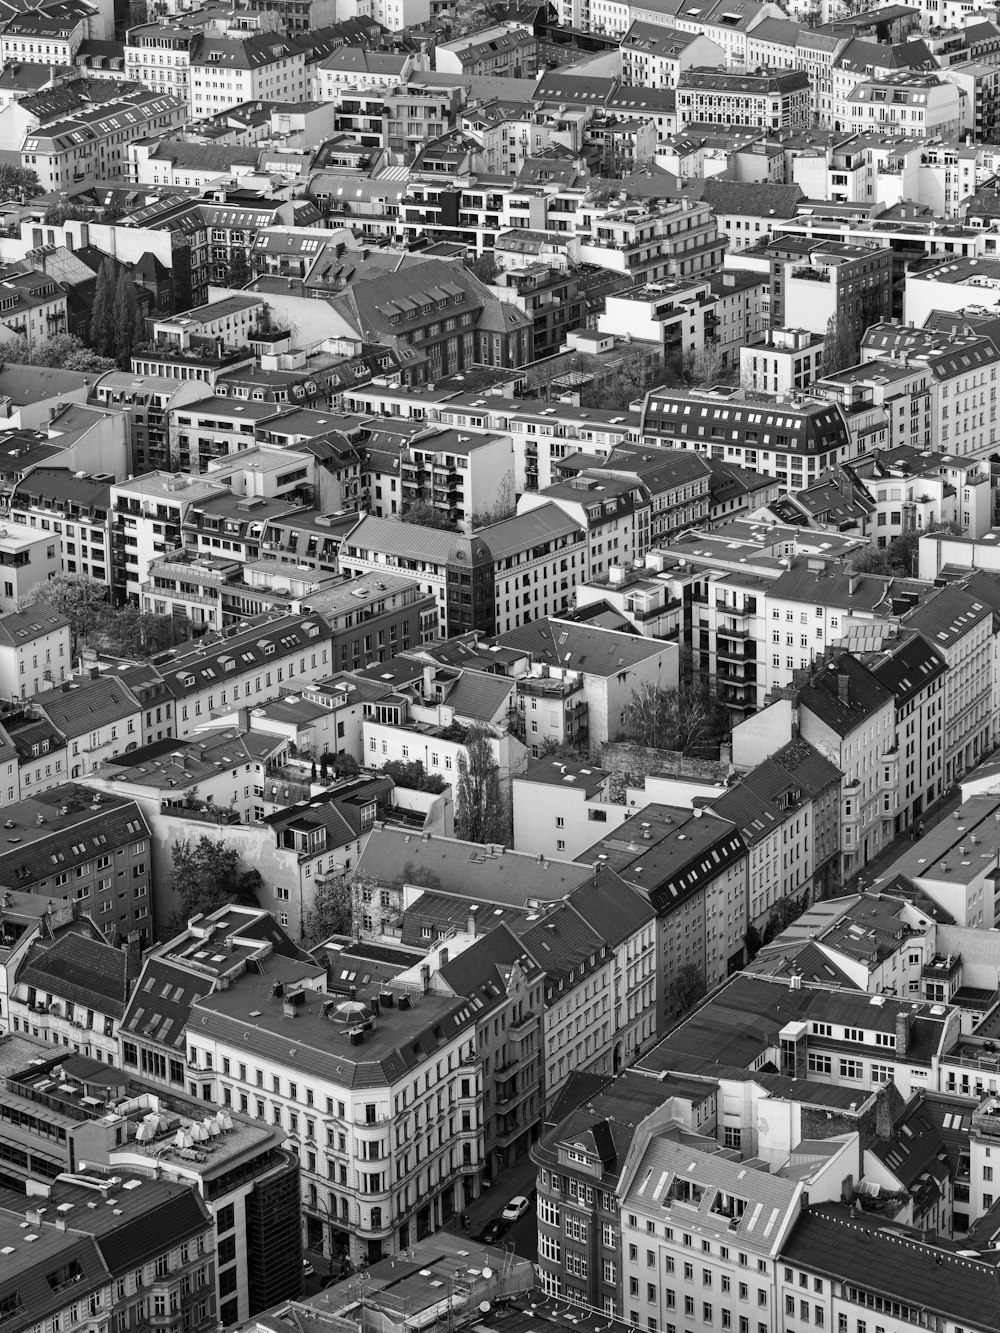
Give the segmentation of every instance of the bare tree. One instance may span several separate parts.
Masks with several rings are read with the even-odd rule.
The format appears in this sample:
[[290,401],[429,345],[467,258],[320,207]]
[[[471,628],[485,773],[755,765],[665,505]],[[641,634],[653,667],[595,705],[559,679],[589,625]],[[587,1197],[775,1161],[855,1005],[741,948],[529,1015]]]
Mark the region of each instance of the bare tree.
[[644,747],[687,752],[709,735],[713,725],[712,703],[705,688],[699,684],[682,684],[676,689],[664,689],[646,681],[637,686],[625,708],[624,734]]

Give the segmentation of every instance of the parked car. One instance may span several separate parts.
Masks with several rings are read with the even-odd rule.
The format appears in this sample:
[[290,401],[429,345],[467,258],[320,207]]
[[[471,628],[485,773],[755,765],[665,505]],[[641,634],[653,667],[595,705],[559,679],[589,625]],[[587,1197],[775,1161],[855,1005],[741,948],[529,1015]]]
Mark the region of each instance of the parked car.
[[490,1222],[480,1235],[479,1239],[487,1244],[495,1244],[506,1232],[508,1228],[507,1222],[501,1217],[495,1219]]
[[508,1222],[517,1221],[527,1213],[530,1207],[530,1200],[524,1196],[514,1196],[507,1204],[502,1213],[502,1219]]

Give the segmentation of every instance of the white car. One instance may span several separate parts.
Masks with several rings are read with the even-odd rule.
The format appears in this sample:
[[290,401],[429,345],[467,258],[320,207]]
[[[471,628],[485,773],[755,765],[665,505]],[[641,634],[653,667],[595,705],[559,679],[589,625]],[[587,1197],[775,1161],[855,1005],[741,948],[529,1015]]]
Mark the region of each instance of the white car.
[[503,1210],[502,1215],[503,1220],[510,1222],[517,1221],[527,1213],[530,1207],[530,1202],[528,1198],[524,1196],[515,1196],[508,1203]]

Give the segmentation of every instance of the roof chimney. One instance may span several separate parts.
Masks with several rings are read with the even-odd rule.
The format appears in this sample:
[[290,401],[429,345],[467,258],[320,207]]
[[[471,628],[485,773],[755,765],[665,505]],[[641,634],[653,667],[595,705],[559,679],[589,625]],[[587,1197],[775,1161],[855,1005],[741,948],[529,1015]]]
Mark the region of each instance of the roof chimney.
[[844,674],[838,674],[837,678],[838,694],[839,701],[845,706],[849,706],[850,702],[849,694],[850,679],[848,675]]
[[908,1051],[909,1023],[909,1012],[904,1010],[896,1014],[896,1057],[905,1057]]

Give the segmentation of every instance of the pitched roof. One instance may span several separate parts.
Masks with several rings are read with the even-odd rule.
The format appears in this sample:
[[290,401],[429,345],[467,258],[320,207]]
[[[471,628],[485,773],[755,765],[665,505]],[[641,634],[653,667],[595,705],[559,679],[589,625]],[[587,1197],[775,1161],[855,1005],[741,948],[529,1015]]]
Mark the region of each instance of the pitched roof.
[[40,601],[19,610],[10,611],[0,616],[0,643],[15,647],[20,647],[38,637],[69,627],[70,623],[67,617],[53,610],[47,603]]
[[16,983],[35,987],[116,1018],[122,1017],[129,990],[129,957],[126,951],[78,931],[66,930],[53,941],[40,941],[31,948],[24,963],[18,970]]
[[112,723],[139,716],[142,707],[131,691],[115,676],[101,674],[97,678],[77,677],[63,684],[69,688],[60,687],[34,695],[32,701],[63,736],[72,739]]
[[[851,653],[843,653],[811,675],[809,682],[800,691],[799,704],[842,737],[848,735],[893,699],[891,691],[859,661]],[[841,677],[846,677],[847,684],[843,699],[840,684]]]
[[747,215],[765,218],[790,218],[796,215],[799,202],[806,197],[798,185],[775,184],[768,182],[743,182],[723,180],[714,177],[705,181],[702,191],[702,200],[709,205],[716,215]]
[[804,1209],[782,1250],[782,1261],[842,1282],[846,1273],[858,1288],[885,1296],[902,1303],[912,1322],[925,1323],[929,1317],[950,1323],[957,1322],[994,1333],[1000,1326],[995,1264],[951,1253],[916,1238],[912,1233],[897,1234],[875,1225],[867,1218],[852,1219],[846,1206],[829,1204]]
[[533,662],[561,665],[564,669],[607,678],[669,650],[669,646],[660,641],[554,618],[543,618],[526,624],[496,637],[495,642],[529,653]]

